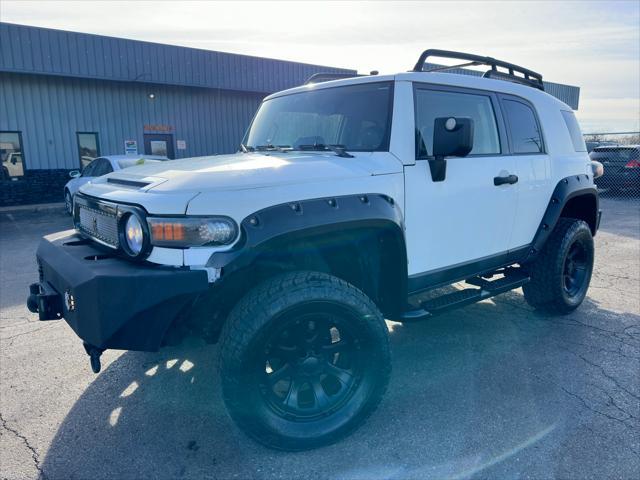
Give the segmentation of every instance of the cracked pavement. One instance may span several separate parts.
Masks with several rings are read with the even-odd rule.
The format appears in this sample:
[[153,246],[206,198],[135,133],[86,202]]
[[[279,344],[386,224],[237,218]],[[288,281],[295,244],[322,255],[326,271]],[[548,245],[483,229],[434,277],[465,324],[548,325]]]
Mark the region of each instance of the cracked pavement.
[[63,321],[41,322],[24,307],[28,285],[36,279],[34,253],[40,236],[70,227],[70,219],[59,212],[0,214],[0,479],[16,479],[328,478],[354,479],[441,478],[493,478],[640,479],[640,200],[602,198],[603,221],[596,239],[596,266],[588,298],[578,311],[560,318],[537,314],[524,301],[520,289],[422,323],[404,325],[389,323],[395,365],[389,390],[378,411],[354,434],[338,444],[310,452],[292,454],[272,451],[257,445],[238,432],[225,413],[217,382],[217,347],[194,340],[154,353],[107,351],[103,356],[103,372],[93,375],[80,341]]

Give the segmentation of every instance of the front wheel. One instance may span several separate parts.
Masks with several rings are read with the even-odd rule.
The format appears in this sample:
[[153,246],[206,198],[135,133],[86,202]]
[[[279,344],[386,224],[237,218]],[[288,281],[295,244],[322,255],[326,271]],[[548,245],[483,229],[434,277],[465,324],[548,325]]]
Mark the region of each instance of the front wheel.
[[554,229],[539,255],[533,263],[527,266],[531,276],[531,281],[523,286],[523,290],[525,298],[529,304],[538,309],[557,314],[567,314],[577,308],[583,301],[586,296],[593,270],[594,256],[594,245],[591,231],[587,223],[581,220],[570,218],[560,218]]
[[335,442],[359,426],[374,411],[386,389],[390,373],[390,353],[387,327],[379,311],[369,298],[350,284],[326,274],[314,272],[294,272],[271,279],[246,295],[231,312],[223,330],[220,361],[223,395],[229,414],[244,432],[269,447],[287,450],[305,450]]

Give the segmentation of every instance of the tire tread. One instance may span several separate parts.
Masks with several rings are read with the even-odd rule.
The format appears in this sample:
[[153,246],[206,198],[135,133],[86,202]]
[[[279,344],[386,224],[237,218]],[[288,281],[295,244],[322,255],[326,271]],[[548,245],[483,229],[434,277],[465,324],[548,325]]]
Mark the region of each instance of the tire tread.
[[[367,420],[378,406],[383,396],[390,378],[391,368],[389,353],[388,331],[383,318],[375,304],[362,292],[352,285],[336,277],[321,272],[305,271],[298,271],[284,274],[273,278],[256,287],[242,298],[232,310],[222,329],[219,362],[223,386],[223,397],[228,410],[234,420],[242,430],[258,441],[270,447],[285,450],[304,450],[332,443],[349,434]],[[231,374],[236,366],[240,365],[246,347],[251,340],[273,315],[297,298],[308,295],[312,292],[318,296],[331,296],[359,309],[374,312],[374,317],[371,321],[376,335],[383,344],[389,361],[380,367],[382,389],[378,389],[362,411],[357,416],[357,421],[349,421],[349,428],[341,430],[330,438],[312,439],[302,442],[298,438],[295,443],[277,435],[267,436],[244,418],[232,413],[242,407],[237,399],[227,393],[238,384],[238,376]]]
[[587,230],[591,236],[589,225],[582,220],[568,217],[560,217],[552,233],[536,259],[528,266],[531,278],[530,282],[523,286],[523,290],[526,301],[533,307],[553,314],[565,314],[574,310],[578,305],[568,305],[560,293],[559,287],[562,283],[564,256],[560,254],[565,250],[568,243],[572,241],[581,231]]

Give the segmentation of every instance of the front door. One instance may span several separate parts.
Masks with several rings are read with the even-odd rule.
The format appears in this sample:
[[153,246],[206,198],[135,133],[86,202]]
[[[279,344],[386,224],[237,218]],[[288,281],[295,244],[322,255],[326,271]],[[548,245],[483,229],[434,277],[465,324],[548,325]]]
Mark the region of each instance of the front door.
[[[505,132],[497,98],[493,93],[420,84],[416,83],[414,87],[416,142],[416,164],[405,167],[407,243],[410,275],[414,276],[414,286],[421,287],[419,278],[437,276],[453,269],[463,276],[467,266],[481,268],[508,253],[518,200],[516,186],[510,182],[495,186],[495,177],[507,178],[515,172],[515,158],[502,152],[508,153]],[[428,161],[432,152],[434,120],[439,117],[466,117],[474,120],[474,148],[467,157],[451,157],[446,160],[446,178],[440,182],[433,182]],[[446,273],[441,280],[446,280]]]
[[175,159],[173,140],[173,135],[169,134],[144,134],[144,153],[147,155],[156,155],[165,156],[171,159]]

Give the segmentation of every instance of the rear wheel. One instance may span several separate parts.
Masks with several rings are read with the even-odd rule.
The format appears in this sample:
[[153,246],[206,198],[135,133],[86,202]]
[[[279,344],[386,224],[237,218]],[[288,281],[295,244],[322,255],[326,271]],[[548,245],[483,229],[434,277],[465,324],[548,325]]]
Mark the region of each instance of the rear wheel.
[[334,442],[358,427],[375,410],[386,388],[390,372],[390,357],[387,328],[378,309],[361,291],[341,280],[326,274],[311,272],[295,272],[275,278],[258,287],[241,300],[231,313],[222,334],[221,359],[221,373],[224,399],[230,414],[243,431],[265,445],[284,450],[304,450]]
[[565,314],[571,312],[581,304],[585,297],[589,286],[593,268],[594,256],[593,238],[589,227],[584,221],[570,218],[560,218],[555,228],[536,260],[528,266],[532,280],[523,286],[525,298],[530,305],[550,313]]

